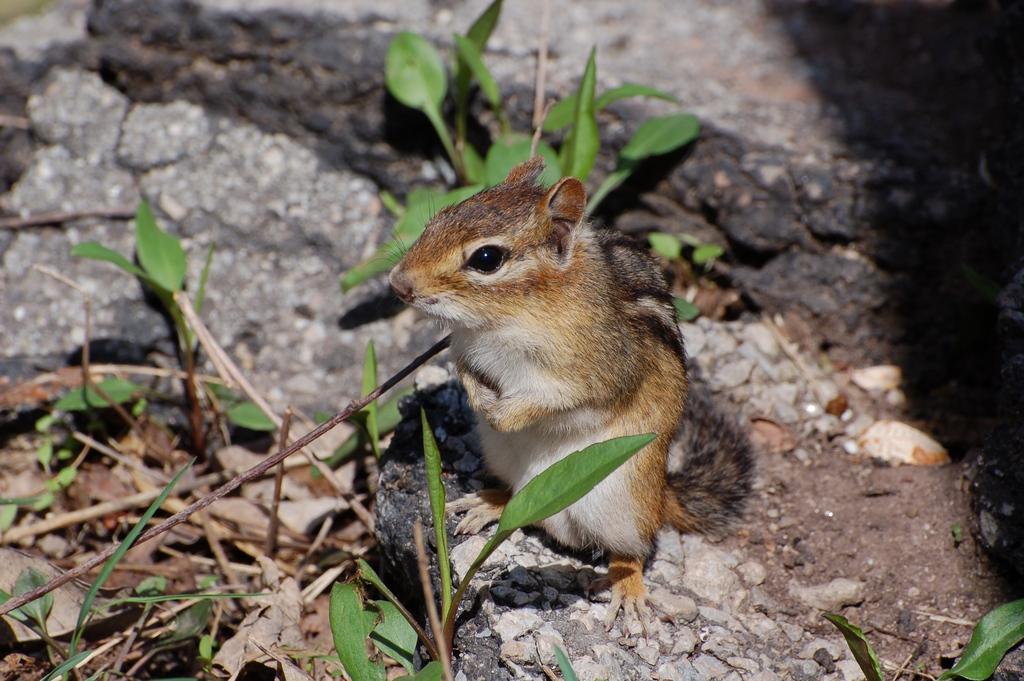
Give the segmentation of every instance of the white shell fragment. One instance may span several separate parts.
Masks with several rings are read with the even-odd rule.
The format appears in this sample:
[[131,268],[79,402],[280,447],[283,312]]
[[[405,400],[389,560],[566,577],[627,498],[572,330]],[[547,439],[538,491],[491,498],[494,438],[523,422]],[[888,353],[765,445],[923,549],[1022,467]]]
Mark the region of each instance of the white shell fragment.
[[851,380],[859,387],[868,392],[893,390],[899,387],[902,381],[902,372],[900,366],[890,365],[878,365],[854,370],[851,374]]
[[858,438],[858,444],[864,453],[874,458],[896,465],[906,464],[915,465],[942,465],[950,462],[949,454],[945,448],[925,433],[902,422],[887,420],[881,420],[872,425]]

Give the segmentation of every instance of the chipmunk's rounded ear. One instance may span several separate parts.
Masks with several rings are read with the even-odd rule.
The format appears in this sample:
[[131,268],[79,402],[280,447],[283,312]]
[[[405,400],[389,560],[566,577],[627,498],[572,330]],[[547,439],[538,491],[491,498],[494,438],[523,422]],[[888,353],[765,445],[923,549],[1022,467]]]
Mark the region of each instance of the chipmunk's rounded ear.
[[560,257],[567,251],[572,230],[580,223],[584,216],[586,208],[586,191],[582,183],[575,177],[565,177],[552,186],[541,200],[538,207],[542,215],[547,218],[551,226],[551,239]]
[[542,157],[538,156],[534,156],[527,160],[514,166],[509,172],[504,181],[505,184],[516,184],[524,182],[534,184],[545,169],[545,163]]

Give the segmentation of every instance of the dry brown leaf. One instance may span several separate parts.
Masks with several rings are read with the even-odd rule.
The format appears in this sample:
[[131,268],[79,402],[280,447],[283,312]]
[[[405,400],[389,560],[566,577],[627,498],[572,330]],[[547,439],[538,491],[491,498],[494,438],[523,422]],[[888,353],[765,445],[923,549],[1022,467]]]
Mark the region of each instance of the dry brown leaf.
[[10,653],[0,660],[0,681],[38,681],[46,676],[49,667],[29,656],[18,653]]
[[829,414],[835,416],[840,416],[848,409],[849,403],[847,398],[844,394],[840,393],[826,403],[825,411]]
[[779,454],[788,452],[794,449],[796,445],[795,437],[788,428],[772,420],[764,418],[753,418],[751,428],[751,439],[754,445],[772,454]]
[[302,608],[301,592],[295,580],[289,577],[282,579],[279,568],[268,558],[262,556],[258,559],[263,570],[263,591],[271,592],[271,596],[259,597],[242,601],[248,606],[256,606],[245,617],[234,635],[225,642],[214,658],[213,664],[225,670],[233,681],[246,664],[255,661],[270,661],[274,659],[261,649],[300,649],[305,646],[300,627]]
[[902,422],[887,420],[882,420],[873,424],[858,438],[858,444],[867,455],[894,465],[908,464],[913,465],[939,465],[949,463],[950,459],[947,449],[923,432]]

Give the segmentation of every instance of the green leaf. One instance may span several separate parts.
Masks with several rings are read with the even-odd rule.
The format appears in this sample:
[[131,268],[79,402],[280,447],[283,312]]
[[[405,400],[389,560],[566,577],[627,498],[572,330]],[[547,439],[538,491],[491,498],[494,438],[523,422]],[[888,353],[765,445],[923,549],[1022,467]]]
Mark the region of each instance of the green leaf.
[[194,307],[197,314],[201,312],[205,299],[205,293],[210,269],[215,248],[212,243],[208,249],[206,258],[202,269],[195,296]]
[[[46,621],[53,606],[53,593],[48,593],[20,607],[20,611],[35,621],[42,631],[46,632]],[[31,567],[27,567],[18,574],[13,589],[13,596],[21,596],[45,584],[48,580],[47,576],[41,572]]]
[[982,681],[993,675],[999,663],[1008,651],[1024,639],[1024,598],[1000,606],[989,612],[978,622],[967,645],[956,664],[939,676],[939,681],[960,677],[974,681]]
[[708,265],[708,266],[724,254],[724,248],[715,244],[702,244],[694,249],[692,256],[692,261],[697,265]]
[[579,500],[610,474],[654,439],[655,434],[643,434],[616,438],[589,446],[556,462],[531,480],[510,499],[499,519],[497,534],[510,533],[519,528],[534,524],[555,514]]
[[671,152],[696,139],[699,133],[699,120],[691,114],[684,113],[660,117],[656,117],[645,120],[620,153],[620,158],[633,161],[639,161],[649,157]]
[[214,638],[209,634],[205,634],[199,639],[198,649],[198,653],[201,660],[207,662],[212,661],[214,649]]
[[[377,386],[377,360],[373,341],[369,340],[366,347],[362,376],[362,395],[367,397]],[[378,403],[374,400],[361,411],[365,416],[364,423],[369,439],[372,451],[375,457],[379,459],[381,455],[380,442],[380,433],[378,425]]]
[[464,63],[477,81],[489,104],[496,113],[502,110],[501,94],[497,84],[484,62],[480,51],[469,38],[455,34],[454,40],[459,57],[460,63]]
[[[87,389],[83,387],[71,390],[54,404],[54,409],[62,411],[84,411],[89,409],[109,406],[106,400],[96,391],[91,388]],[[108,378],[96,384],[115,404],[121,404],[130,400],[144,389],[128,380],[120,378]]]
[[676,98],[670,94],[652,87],[639,84],[629,83],[607,90],[597,97],[595,104],[595,108],[599,110],[604,108],[613,103],[620,100],[633,97],[645,97],[659,99],[671,102],[679,102]]
[[167,578],[160,575],[154,575],[144,579],[136,586],[134,590],[137,594],[146,595],[163,594],[167,588]]
[[213,612],[213,600],[201,600],[182,611],[175,618],[172,632],[160,639],[161,643],[165,644],[188,640],[198,637],[208,628]]
[[406,211],[393,229],[394,238],[379,247],[374,255],[347,272],[341,279],[341,288],[344,293],[375,276],[391,269],[400,259],[405,250],[419,237],[429,220],[441,209],[461,202],[482,190],[483,185],[471,185],[440,194],[429,190],[421,189],[415,190],[409,194]]
[[55,500],[55,496],[53,492],[47,491],[35,497],[33,502],[29,507],[34,511],[39,512],[45,510],[51,506]]
[[860,628],[852,624],[843,616],[831,613],[826,613],[822,616],[829,621],[841,631],[854,658],[864,674],[867,681],[885,681],[878,657]]
[[156,285],[164,290],[172,293],[182,289],[186,270],[186,257],[180,241],[175,237],[160,229],[147,203],[144,201],[139,204],[136,214],[136,250],[140,264]]
[[71,250],[72,256],[107,262],[113,264],[128,273],[142,278],[149,281],[149,277],[145,272],[119,253],[95,242],[86,242],[75,245]]
[[77,475],[77,468],[69,466],[64,468],[57,472],[55,479],[60,488],[64,489],[70,486],[74,481]]
[[2,504],[0,507],[0,533],[6,532],[13,524],[16,518],[18,510],[18,505],[14,504]]
[[452,603],[452,579],[450,565],[448,543],[445,520],[445,512],[446,500],[442,477],[442,469],[440,453],[425,412],[421,406],[420,412],[426,477],[437,551],[441,586],[442,619],[447,617]]
[[[27,625],[28,621],[28,618],[21,608],[16,608],[8,613],[7,614],[13,619]],[[0,588],[0,604],[5,603],[12,598],[11,594]]]
[[245,401],[234,405],[227,410],[226,415],[229,422],[237,426],[256,431],[267,432],[274,431],[276,427],[269,417],[254,403],[250,401]]
[[119,562],[131,547],[159,508],[165,501],[182,476],[190,469],[194,461],[192,458],[169,482],[144,512],[108,560],[84,597],[77,621],[76,626],[69,645],[69,656],[74,654],[88,618],[92,613],[92,605],[97,594]]
[[46,437],[37,449],[36,456],[41,466],[48,472],[50,471],[50,467],[53,457],[53,443],[52,438]]
[[[518,137],[511,140],[501,140],[491,145],[486,158],[484,180],[488,186],[494,186],[503,182],[512,168],[530,158],[532,139],[524,137]],[[557,154],[547,143],[539,142],[537,150],[538,154],[545,160],[545,169],[540,179],[542,185],[549,186],[559,179],[559,163]]]
[[406,106],[421,110],[430,109],[439,111],[447,90],[447,81],[442,60],[435,48],[424,38],[411,32],[401,32],[392,39],[387,52],[385,80],[388,91],[400,102]]
[[395,196],[390,192],[386,190],[381,190],[378,195],[378,197],[385,208],[397,218],[401,218],[405,211],[405,207],[400,204]]
[[484,161],[477,150],[471,144],[466,143],[463,148],[463,160],[465,165],[466,179],[470,184],[479,184],[484,182],[485,172]]
[[[615,102],[625,98],[640,96],[662,99],[667,101],[678,102],[676,98],[669,94],[651,87],[637,84],[625,84],[606,91],[596,98],[594,105],[595,110],[600,110]],[[571,124],[576,105],[577,95],[574,93],[562,99],[551,108],[542,127],[545,132],[554,132]]]
[[695,319],[700,316],[700,309],[685,299],[680,297],[674,296],[673,301],[676,311],[677,320],[687,322]]
[[682,250],[682,243],[678,237],[670,234],[659,232],[653,232],[648,235],[648,241],[652,249],[658,254],[667,259],[672,260],[677,259],[681,256]]
[[37,419],[35,426],[35,430],[40,433],[45,433],[51,428],[57,417],[53,414],[47,414]]
[[356,587],[351,584],[335,583],[332,588],[329,605],[329,617],[335,649],[345,670],[353,681],[385,681],[386,674],[384,665],[371,660],[367,650],[366,639],[374,627],[373,615],[364,611],[362,600]]
[[466,35],[472,42],[477,49],[482,52],[498,21],[502,7],[502,0],[493,0],[475,21],[471,27],[467,31]]
[[576,97],[576,105],[574,110],[572,126],[561,149],[560,160],[563,175],[576,177],[581,180],[586,180],[593,166],[600,143],[594,105],[594,95],[596,83],[596,49],[592,48]]
[[414,673],[414,657],[417,639],[417,634],[396,607],[389,602],[377,600],[372,603],[381,617],[370,635],[370,639],[380,651],[398,662],[410,673]]
[[555,657],[563,677],[564,681],[578,681],[576,674],[569,660],[564,651],[557,644],[554,648]]
[[442,677],[443,669],[440,663],[436,661],[431,661],[415,674],[405,677],[411,681],[441,681]]

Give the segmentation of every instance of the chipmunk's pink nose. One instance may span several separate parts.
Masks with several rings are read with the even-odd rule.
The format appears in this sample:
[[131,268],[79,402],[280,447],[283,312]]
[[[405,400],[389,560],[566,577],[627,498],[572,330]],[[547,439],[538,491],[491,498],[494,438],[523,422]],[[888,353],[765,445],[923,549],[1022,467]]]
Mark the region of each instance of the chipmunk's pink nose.
[[415,296],[412,282],[408,276],[401,269],[394,269],[389,278],[391,288],[400,299],[407,303],[411,303]]

